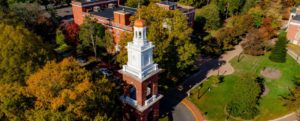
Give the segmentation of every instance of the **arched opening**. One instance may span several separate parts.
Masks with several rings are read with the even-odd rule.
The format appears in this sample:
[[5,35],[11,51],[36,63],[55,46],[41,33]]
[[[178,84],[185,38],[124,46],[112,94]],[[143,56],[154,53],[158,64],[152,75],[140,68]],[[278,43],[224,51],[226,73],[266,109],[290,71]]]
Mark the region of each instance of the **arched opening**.
[[136,88],[132,85],[130,85],[128,89],[129,89],[129,97],[132,99],[136,100]]
[[139,30],[139,38],[141,39],[142,38],[142,34]]
[[147,93],[146,98],[147,100],[151,98],[153,94],[152,93],[152,83],[151,83],[147,85]]

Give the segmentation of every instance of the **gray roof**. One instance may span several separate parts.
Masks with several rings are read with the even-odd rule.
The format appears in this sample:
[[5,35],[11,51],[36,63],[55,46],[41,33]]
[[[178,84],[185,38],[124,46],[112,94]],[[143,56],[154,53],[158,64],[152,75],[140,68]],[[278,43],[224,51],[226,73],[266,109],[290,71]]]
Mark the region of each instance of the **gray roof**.
[[124,10],[124,12],[128,12],[132,14],[134,14],[136,12],[136,8],[132,8],[124,6],[118,6],[120,7],[112,8],[106,8],[98,12],[89,12],[92,14],[103,17],[110,19],[113,19],[114,14],[112,14],[116,11]]

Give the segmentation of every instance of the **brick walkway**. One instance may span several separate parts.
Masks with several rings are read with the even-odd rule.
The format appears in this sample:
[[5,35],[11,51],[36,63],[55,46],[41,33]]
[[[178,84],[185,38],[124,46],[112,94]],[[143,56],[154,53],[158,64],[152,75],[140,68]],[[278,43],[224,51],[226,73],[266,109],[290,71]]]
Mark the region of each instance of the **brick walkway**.
[[196,121],[205,121],[205,120],[202,115],[198,108],[191,102],[186,98],[181,102],[181,103],[185,105],[192,113],[195,118]]

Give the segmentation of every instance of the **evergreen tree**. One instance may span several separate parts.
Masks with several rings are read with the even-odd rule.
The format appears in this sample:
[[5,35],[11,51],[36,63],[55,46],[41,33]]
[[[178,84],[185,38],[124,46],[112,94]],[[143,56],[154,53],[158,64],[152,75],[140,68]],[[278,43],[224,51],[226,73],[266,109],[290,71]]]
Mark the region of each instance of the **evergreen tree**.
[[286,47],[287,42],[286,37],[286,32],[281,32],[279,36],[278,40],[275,45],[275,46],[272,51],[271,55],[269,57],[270,60],[274,62],[283,63],[286,61],[286,50],[287,52]]

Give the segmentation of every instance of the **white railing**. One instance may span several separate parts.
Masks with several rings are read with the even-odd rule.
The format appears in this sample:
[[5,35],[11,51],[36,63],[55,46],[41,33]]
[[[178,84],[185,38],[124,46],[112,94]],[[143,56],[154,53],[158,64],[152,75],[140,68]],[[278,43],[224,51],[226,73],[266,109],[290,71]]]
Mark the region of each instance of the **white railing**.
[[145,105],[148,105],[152,103],[152,101],[153,103],[156,98],[156,95],[153,95],[153,96],[145,101]]
[[137,101],[127,96],[125,96],[125,101],[129,104],[133,106],[137,106]]

